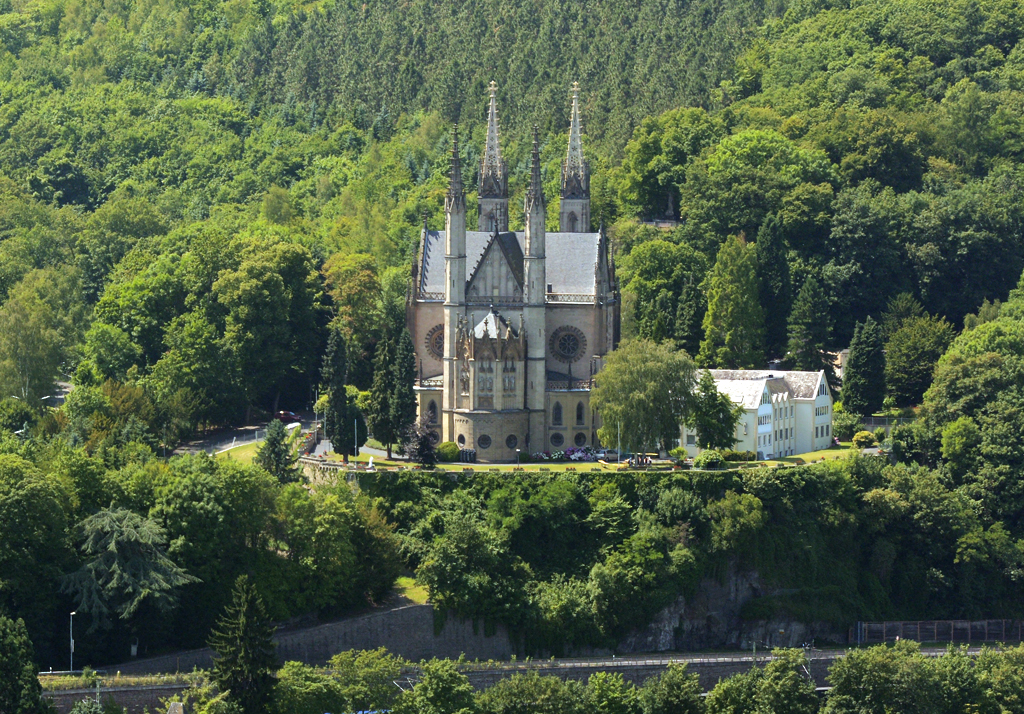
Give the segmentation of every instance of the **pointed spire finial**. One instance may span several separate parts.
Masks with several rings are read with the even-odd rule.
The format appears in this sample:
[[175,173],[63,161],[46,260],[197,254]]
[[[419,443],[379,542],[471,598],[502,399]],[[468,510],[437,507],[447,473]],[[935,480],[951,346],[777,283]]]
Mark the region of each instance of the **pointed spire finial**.
[[531,174],[530,183],[527,190],[526,201],[526,209],[529,214],[537,204],[543,209],[544,203],[543,188],[541,178],[539,147],[539,129],[537,125],[533,125],[533,143],[531,155]]
[[481,168],[479,192],[480,197],[507,198],[507,179],[504,162],[501,155],[499,136],[499,126],[496,99],[497,84],[492,80],[489,85],[489,107],[486,139]]
[[566,158],[563,165],[562,180],[562,194],[563,198],[571,197],[576,198],[582,198],[589,194],[589,168],[583,154],[582,146],[581,125],[579,102],[579,82],[573,82],[572,89],[572,102],[569,139]]
[[450,170],[450,182],[447,196],[446,207],[450,208],[456,204],[464,202],[464,189],[463,184],[458,139],[458,124],[453,125],[452,140],[452,152]]

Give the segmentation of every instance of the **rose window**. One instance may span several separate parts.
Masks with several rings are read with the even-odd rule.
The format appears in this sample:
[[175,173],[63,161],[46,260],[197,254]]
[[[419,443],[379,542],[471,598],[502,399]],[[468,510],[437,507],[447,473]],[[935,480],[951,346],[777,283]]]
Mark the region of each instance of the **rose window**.
[[574,327],[564,326],[557,329],[552,335],[549,345],[552,355],[561,362],[570,363],[578,361],[584,354],[586,350],[586,339],[582,331]]

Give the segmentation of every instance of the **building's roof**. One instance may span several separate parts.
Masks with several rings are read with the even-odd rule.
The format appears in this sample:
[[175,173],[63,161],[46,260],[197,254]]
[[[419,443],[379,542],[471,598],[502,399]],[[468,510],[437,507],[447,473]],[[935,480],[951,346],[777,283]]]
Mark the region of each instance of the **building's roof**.
[[[563,294],[578,294],[592,296],[596,294],[596,270],[599,257],[600,233],[579,233],[547,232],[546,237],[546,281],[552,287],[551,292]],[[420,274],[420,293],[444,293],[444,271],[445,231],[427,231],[423,237],[423,250]],[[475,270],[494,234],[484,231],[466,231],[467,270]],[[516,247],[521,257],[525,248],[525,232],[500,234],[499,240],[507,258],[511,261],[516,259]],[[512,270],[522,276],[522,269],[513,264]],[[467,274],[467,281],[473,277]]]
[[474,329],[474,334],[476,338],[481,339],[485,337],[493,338],[497,338],[505,336],[509,330],[513,336],[518,336],[515,329],[511,328],[509,324],[502,315],[493,310],[479,321]]
[[747,408],[755,408],[759,405],[761,396],[766,384],[773,395],[783,390],[782,384],[794,399],[814,399],[817,395],[817,388],[823,376],[823,372],[764,370],[709,370],[716,383],[717,388],[734,402]]

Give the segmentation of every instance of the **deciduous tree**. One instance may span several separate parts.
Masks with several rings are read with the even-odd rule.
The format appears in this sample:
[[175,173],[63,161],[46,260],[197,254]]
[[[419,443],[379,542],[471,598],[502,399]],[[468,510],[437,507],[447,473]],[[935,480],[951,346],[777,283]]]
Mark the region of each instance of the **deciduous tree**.
[[691,405],[696,374],[692,360],[684,352],[674,350],[670,345],[639,339],[625,343],[609,356],[592,393],[592,405],[602,414],[602,425],[598,433],[603,444],[616,444],[621,432],[623,446],[632,450],[668,445],[678,438],[680,426]]

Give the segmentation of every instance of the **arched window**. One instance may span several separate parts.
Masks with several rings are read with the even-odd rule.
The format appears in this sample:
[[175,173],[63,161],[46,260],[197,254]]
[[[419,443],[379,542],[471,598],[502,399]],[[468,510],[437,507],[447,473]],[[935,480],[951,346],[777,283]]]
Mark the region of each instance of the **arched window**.
[[562,411],[562,406],[560,402],[556,402],[553,407],[552,414],[552,421],[553,425],[557,426],[561,426],[563,418]]
[[438,417],[436,401],[431,401],[428,407],[427,414],[429,423],[437,423]]
[[569,232],[576,232],[578,229],[578,218],[574,212],[570,212],[568,219],[568,228]]
[[584,414],[584,406],[582,402],[578,402],[576,409],[576,425],[582,425],[585,423]]

